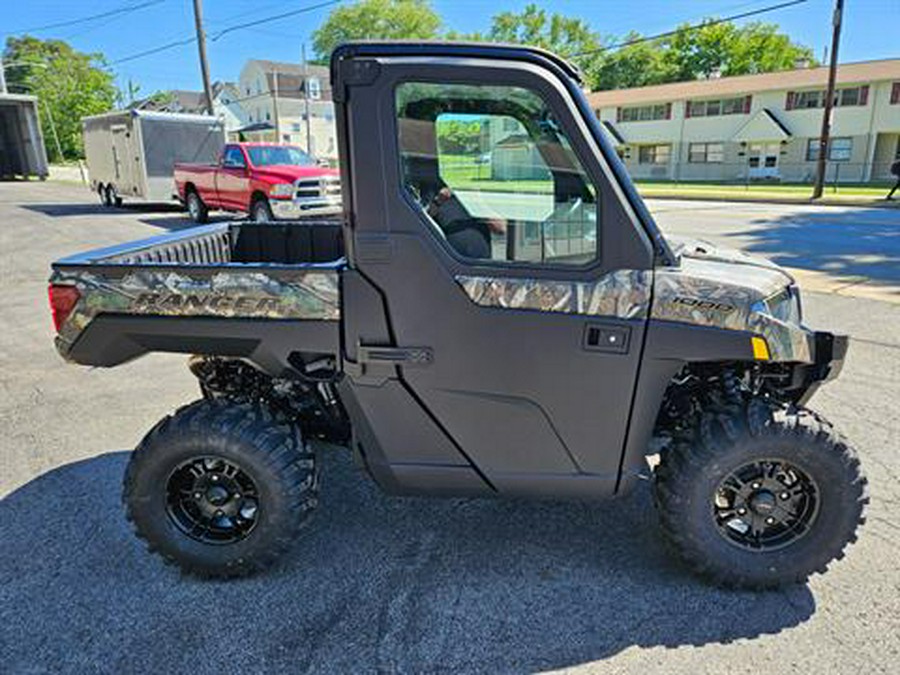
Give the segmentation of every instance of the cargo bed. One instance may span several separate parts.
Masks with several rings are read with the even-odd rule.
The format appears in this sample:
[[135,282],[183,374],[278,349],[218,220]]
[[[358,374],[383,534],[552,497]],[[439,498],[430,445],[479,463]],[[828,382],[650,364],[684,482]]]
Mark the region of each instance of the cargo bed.
[[169,351],[250,357],[268,370],[285,371],[292,343],[317,353],[336,354],[339,343],[339,273],[344,265],[342,232],[338,220],[263,224],[239,222],[207,225],[61,259],[52,265],[51,298],[58,327],[57,348],[64,357],[84,365],[112,366],[150,351]]

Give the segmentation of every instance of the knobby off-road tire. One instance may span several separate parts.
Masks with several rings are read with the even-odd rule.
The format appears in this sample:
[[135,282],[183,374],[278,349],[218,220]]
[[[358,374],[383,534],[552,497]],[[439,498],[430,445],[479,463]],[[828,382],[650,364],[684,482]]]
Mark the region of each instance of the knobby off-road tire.
[[[808,410],[752,398],[742,403],[709,407],[699,415],[693,433],[677,440],[672,448],[662,456],[655,478],[655,495],[663,537],[690,569],[718,586],[759,590],[804,582],[811,573],[824,572],[831,561],[842,558],[846,546],[857,539],[857,527],[865,522],[864,510],[868,500],[868,486],[856,454],[826,419]],[[803,516],[785,521],[792,526],[763,526],[767,532],[774,532],[770,545],[760,545],[761,539],[745,536],[733,527],[723,527],[723,521],[741,525],[729,515],[728,499],[735,499],[733,475],[749,465],[750,476],[758,465],[764,473],[773,465],[805,479],[782,492],[775,488],[763,499],[742,501],[744,517],[760,517],[759,507],[778,508],[780,499],[789,500],[793,492],[806,494],[792,510]],[[773,470],[771,478],[747,481],[742,488],[756,496],[767,490],[752,490],[765,481],[787,480]],[[766,514],[785,515],[767,510],[756,523],[766,523]]]
[[[157,553],[168,563],[179,565],[184,572],[198,576],[226,578],[247,575],[268,567],[291,546],[317,505],[318,477],[314,453],[306,447],[296,426],[276,421],[268,411],[257,405],[203,399],[187,406],[158,423],[135,449],[125,474],[123,496],[127,516],[138,536],[147,542],[149,551]],[[226,516],[204,519],[213,510]]]

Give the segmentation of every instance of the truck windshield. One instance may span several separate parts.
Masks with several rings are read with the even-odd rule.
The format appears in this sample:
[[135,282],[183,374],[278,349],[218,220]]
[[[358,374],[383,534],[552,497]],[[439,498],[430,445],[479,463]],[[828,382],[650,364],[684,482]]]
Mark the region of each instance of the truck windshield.
[[315,160],[309,155],[296,146],[251,146],[247,148],[253,166],[289,165],[310,166],[315,165]]

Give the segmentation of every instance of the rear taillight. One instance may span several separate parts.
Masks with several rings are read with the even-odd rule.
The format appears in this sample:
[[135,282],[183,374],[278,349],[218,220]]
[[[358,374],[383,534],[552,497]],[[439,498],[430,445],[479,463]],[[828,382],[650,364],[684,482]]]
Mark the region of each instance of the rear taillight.
[[56,330],[58,333],[80,298],[80,294],[78,290],[75,286],[67,285],[59,285],[51,284],[48,288],[48,292],[53,321]]

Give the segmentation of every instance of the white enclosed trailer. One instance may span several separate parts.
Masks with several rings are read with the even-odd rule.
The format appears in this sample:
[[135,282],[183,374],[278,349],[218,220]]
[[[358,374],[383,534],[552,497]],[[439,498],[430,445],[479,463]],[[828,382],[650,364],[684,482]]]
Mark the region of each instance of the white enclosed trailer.
[[1,93],[0,98],[0,179],[36,176],[44,180],[48,175],[48,162],[38,117],[37,98],[32,96]]
[[123,199],[137,198],[152,202],[160,202],[172,200],[176,194],[172,170],[176,162],[214,163],[225,142],[225,133],[222,121],[212,116],[127,110],[83,118],[82,122],[86,159],[92,188],[106,205],[120,204]]

